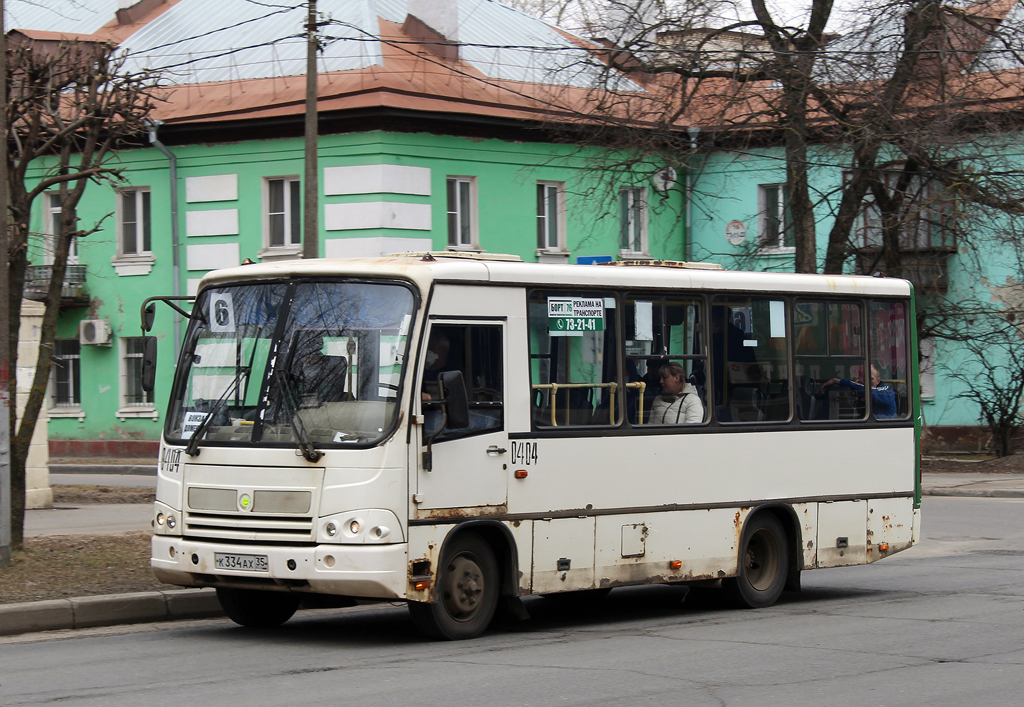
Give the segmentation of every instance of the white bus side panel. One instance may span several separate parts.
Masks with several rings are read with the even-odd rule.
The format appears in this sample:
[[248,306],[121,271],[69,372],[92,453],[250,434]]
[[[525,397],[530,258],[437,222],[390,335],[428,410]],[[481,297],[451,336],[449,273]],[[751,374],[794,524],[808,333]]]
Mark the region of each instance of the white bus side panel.
[[533,546],[533,593],[550,593],[580,589],[588,589],[595,586],[594,559],[595,517],[550,519],[534,521]]
[[867,501],[845,501],[830,503],[819,503],[819,518],[817,538],[818,542],[818,567],[831,567],[864,564],[866,555],[867,531]]
[[527,478],[509,480],[508,513],[540,515],[558,511],[654,508],[672,504],[685,505],[729,504],[737,507],[776,499],[853,498],[896,493],[914,495],[914,444],[912,428],[868,429],[858,430],[831,430],[721,433],[573,438],[543,438],[527,441],[514,440],[513,445],[536,445],[528,467],[511,458],[508,471],[511,477],[517,469],[529,470]]
[[[919,521],[919,513],[914,510],[912,504],[907,504],[904,499],[872,499],[868,504],[867,531],[868,550],[867,555],[867,562],[873,562],[895,552],[909,548],[916,540],[914,536],[915,521]],[[888,544],[888,552],[873,550],[883,543]]]

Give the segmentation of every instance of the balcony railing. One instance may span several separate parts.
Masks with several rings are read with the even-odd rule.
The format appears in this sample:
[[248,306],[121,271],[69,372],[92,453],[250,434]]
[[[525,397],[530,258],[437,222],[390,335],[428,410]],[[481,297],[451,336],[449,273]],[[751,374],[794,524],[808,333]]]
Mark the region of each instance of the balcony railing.
[[[68,264],[66,270],[61,292],[61,307],[71,307],[87,305],[90,301],[85,287],[86,281],[86,266],[78,264]],[[50,264],[40,266],[29,266],[26,271],[26,276],[24,290],[24,298],[37,301],[45,300],[51,278],[52,268]]]
[[[888,275],[901,277],[912,282],[918,291],[945,292],[948,286],[947,259],[956,252],[955,247],[947,246],[938,246],[925,248],[900,250],[901,273],[884,273]],[[884,266],[879,261],[879,249],[861,249],[857,255],[857,273],[862,274],[872,274],[876,271],[884,270]]]

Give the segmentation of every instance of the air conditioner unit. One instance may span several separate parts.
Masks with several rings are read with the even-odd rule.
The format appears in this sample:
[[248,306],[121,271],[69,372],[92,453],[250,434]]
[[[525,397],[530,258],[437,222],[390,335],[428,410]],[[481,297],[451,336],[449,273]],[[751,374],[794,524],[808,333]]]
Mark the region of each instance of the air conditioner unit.
[[79,328],[79,340],[81,345],[102,346],[109,346],[111,343],[111,329],[109,321],[105,319],[97,319],[95,320],[81,320]]

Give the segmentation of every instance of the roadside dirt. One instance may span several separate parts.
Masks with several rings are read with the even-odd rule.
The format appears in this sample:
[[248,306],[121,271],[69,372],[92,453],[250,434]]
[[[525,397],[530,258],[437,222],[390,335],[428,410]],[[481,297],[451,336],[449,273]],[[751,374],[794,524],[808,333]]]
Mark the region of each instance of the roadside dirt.
[[[59,536],[27,538],[23,549],[12,553],[12,566],[0,570],[0,604],[166,589],[170,587],[157,581],[153,576],[149,565],[150,547],[150,533],[143,531],[119,534]],[[92,486],[54,486],[54,504],[123,503],[151,503],[154,499],[154,489],[143,488]]]
[[982,455],[964,455],[926,456],[922,458],[921,466],[924,473],[993,473],[1024,474],[1024,453],[1020,453],[1001,458]]

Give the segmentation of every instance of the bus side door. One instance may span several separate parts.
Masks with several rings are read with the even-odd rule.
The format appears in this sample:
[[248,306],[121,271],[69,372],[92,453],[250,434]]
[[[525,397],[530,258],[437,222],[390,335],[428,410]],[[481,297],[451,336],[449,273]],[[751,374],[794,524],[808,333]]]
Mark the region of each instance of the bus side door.
[[[505,512],[507,507],[507,463],[509,445],[505,412],[506,357],[505,353],[506,329],[504,320],[466,320],[431,318],[421,375],[420,400],[423,424],[418,426],[422,452],[430,445],[430,469],[425,468],[421,453],[417,484],[417,509],[436,517],[438,509],[451,509],[453,515],[465,515],[453,509],[474,509],[471,515],[485,515]],[[443,417],[440,402],[442,393],[438,380],[440,373],[455,370],[462,372],[469,400],[470,426],[456,429],[442,427]]]

